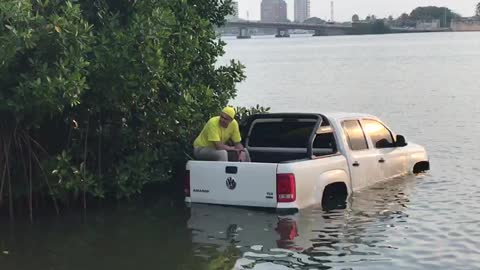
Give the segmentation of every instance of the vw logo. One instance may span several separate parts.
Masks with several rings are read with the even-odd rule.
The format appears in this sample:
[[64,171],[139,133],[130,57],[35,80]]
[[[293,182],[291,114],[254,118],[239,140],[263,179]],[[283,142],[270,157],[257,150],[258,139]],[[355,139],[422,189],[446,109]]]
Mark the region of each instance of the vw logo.
[[226,180],[226,186],[231,190],[235,189],[237,184],[236,183],[235,179],[231,177],[228,177]]

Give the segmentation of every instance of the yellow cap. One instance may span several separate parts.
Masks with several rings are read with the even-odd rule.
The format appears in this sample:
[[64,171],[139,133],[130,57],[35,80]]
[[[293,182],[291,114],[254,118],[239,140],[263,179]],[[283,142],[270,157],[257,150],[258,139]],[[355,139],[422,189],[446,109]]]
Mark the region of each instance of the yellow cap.
[[224,113],[228,115],[229,117],[230,115],[230,118],[234,119],[235,115],[235,109],[232,107],[226,107],[221,111]]

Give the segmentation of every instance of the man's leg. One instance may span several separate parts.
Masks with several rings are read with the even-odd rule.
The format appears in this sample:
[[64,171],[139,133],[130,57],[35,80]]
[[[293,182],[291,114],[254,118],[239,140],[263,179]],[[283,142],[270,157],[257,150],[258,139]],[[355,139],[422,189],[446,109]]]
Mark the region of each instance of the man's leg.
[[228,155],[228,161],[237,162],[239,160],[239,156],[237,151],[227,151]]
[[199,160],[214,161],[228,161],[228,154],[226,150],[217,150],[212,148],[202,147],[197,147],[199,148],[194,148],[194,157]]
[[251,162],[251,160],[249,152],[245,147],[244,149],[246,158],[245,162]]

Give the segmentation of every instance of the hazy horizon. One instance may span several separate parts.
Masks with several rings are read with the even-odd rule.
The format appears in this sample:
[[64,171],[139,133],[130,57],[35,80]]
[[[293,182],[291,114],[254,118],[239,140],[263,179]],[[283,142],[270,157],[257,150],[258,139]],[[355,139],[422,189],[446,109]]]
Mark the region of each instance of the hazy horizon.
[[[334,20],[339,21],[350,21],[353,14],[358,14],[362,19],[368,15],[374,15],[380,18],[391,16],[398,17],[404,12],[409,13],[415,8],[419,6],[445,6],[451,9],[455,12],[467,17],[474,15],[476,5],[480,0],[406,0],[396,1],[374,0],[334,0]],[[239,4],[239,17],[245,19],[256,20],[260,20],[260,6],[261,0],[237,0]],[[319,17],[323,19],[330,19],[330,0],[311,0],[311,16]],[[294,0],[285,0],[287,3],[289,19],[293,20],[294,8]]]

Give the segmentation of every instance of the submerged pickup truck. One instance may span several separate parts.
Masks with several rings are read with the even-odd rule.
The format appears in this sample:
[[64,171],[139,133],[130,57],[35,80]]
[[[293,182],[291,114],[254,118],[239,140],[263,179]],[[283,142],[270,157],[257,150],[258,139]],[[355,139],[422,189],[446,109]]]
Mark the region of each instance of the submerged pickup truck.
[[344,201],[349,194],[379,182],[410,173],[419,173],[429,170],[430,165],[426,150],[422,146],[406,141],[404,136],[397,135],[375,116],[365,114],[345,113],[277,113],[253,115],[240,124],[244,146],[249,150],[252,162],[239,162],[189,161],[186,166],[187,172],[184,185],[186,203],[201,203],[283,209],[300,209],[315,205],[325,206],[340,199]]

